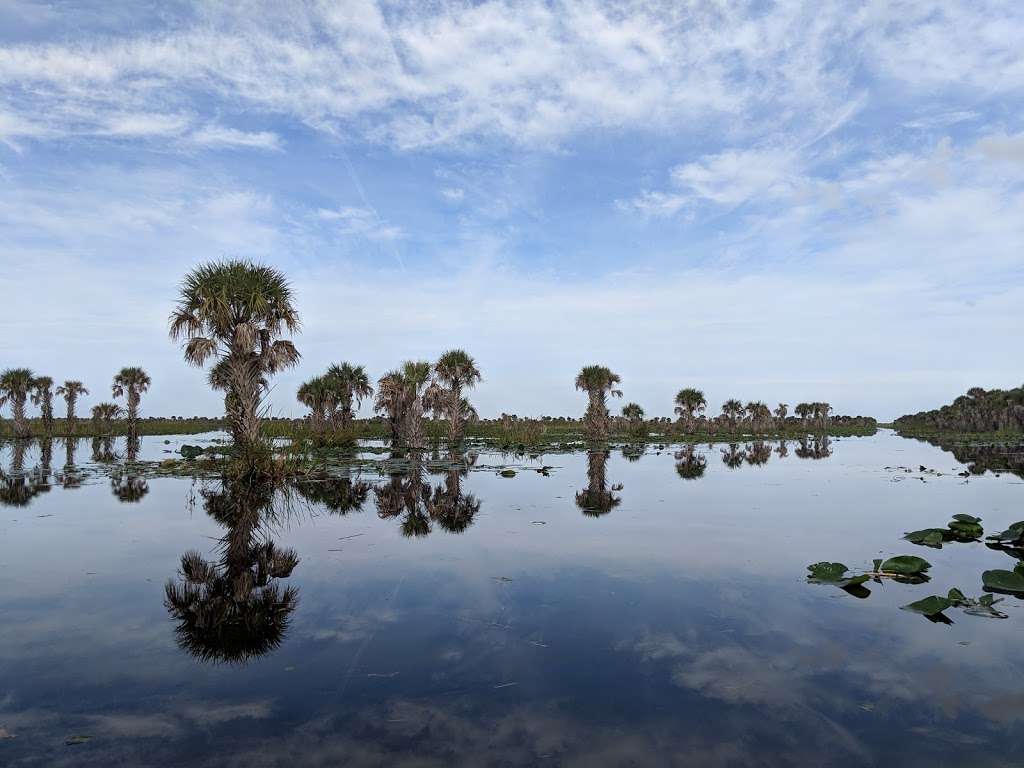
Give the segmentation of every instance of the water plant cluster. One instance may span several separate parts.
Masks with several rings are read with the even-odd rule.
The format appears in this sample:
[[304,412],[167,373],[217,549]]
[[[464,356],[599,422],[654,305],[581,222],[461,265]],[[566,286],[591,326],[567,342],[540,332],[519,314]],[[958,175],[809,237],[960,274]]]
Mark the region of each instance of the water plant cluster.
[[[945,595],[931,595],[903,606],[904,610],[923,615],[935,623],[952,623],[944,612],[952,608],[962,609],[965,614],[993,618],[1007,618],[994,607],[1002,598],[995,597],[996,593],[1024,597],[1024,521],[1018,521],[1002,532],[988,536],[986,542],[987,548],[1008,554],[1017,561],[1014,569],[988,569],[980,576],[984,594],[977,598],[968,597],[958,588],[953,588]],[[845,564],[837,562],[818,562],[808,566],[808,583],[835,585],[857,598],[867,598],[871,592],[865,585],[872,581],[878,583],[887,578],[910,584],[922,584],[928,581],[931,564],[923,558],[913,555],[900,555],[883,560],[873,560],[873,569],[865,573],[854,573]],[[903,536],[907,541],[920,546],[940,548],[949,543],[979,543],[984,535],[981,518],[967,514],[956,514],[946,528],[930,528],[908,532]]]

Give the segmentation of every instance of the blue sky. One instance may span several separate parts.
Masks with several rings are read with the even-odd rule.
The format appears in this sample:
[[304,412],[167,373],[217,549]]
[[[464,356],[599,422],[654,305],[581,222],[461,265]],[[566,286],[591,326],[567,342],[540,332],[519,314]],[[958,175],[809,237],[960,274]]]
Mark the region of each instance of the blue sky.
[[1024,324],[1024,5],[1017,2],[545,2],[133,3],[0,0],[0,287],[5,297],[0,365],[28,365],[57,379],[82,378],[99,400],[120,365],[142,364],[155,380],[143,408],[153,414],[217,413],[219,402],[165,334],[180,276],[200,261],[227,256],[254,258],[282,268],[293,281],[303,322],[301,367],[274,380],[274,413],[299,414],[293,394],[298,382],[338,359],[365,364],[374,377],[402,361],[461,346],[476,356],[485,376],[475,398],[482,414],[577,413],[585,404],[571,383],[581,365],[602,361],[622,376],[625,395],[656,415],[669,415],[674,391],[689,384],[704,389],[713,409],[730,396],[771,402],[827,399],[841,412],[891,417],[947,402],[970,386],[1007,387],[1021,384],[1020,343]]

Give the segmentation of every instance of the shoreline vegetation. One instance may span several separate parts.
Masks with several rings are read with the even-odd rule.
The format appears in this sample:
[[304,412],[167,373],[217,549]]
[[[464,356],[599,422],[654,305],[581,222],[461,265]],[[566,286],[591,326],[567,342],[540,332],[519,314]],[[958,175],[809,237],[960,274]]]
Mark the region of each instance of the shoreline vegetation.
[[972,388],[949,404],[936,409],[903,416],[895,420],[893,426],[901,436],[912,437],[955,437],[965,440],[988,440],[995,441],[1021,439],[1024,435],[1024,386],[1006,390],[996,389],[988,390],[978,387]]
[[[575,379],[575,388],[587,397],[583,418],[548,417],[524,418],[504,413],[499,419],[480,419],[469,396],[484,377],[474,358],[462,349],[448,349],[436,361],[408,360],[381,376],[374,387],[364,367],[341,361],[301,385],[295,396],[310,412],[304,419],[270,418],[266,399],[273,375],[298,365],[302,357],[292,338],[299,333],[300,319],[288,279],[276,269],[244,260],[222,260],[201,265],[186,275],[179,287],[179,299],[168,320],[170,340],[180,344],[186,364],[206,370],[209,387],[223,395],[224,418],[146,418],[140,413],[141,399],[153,382],[141,367],[125,367],[114,377],[110,395],[125,400],[125,407],[107,401],[93,406],[89,421],[76,417],[76,401],[89,393],[82,381],[68,380],[53,390],[54,380],[21,367],[0,371],[0,409],[9,404],[12,420],[0,422],[0,438],[127,437],[134,454],[140,436],[196,434],[224,429],[231,436],[224,469],[235,478],[279,477],[296,471],[296,458],[336,448],[350,449],[358,440],[385,439],[396,452],[419,452],[445,445],[452,457],[460,456],[468,440],[494,441],[502,450],[535,451],[582,442],[595,449],[614,440],[631,443],[730,442],[746,438],[800,439],[810,435],[848,436],[873,434],[878,427],[874,418],[837,416],[827,402],[801,402],[790,411],[786,402],[772,408],[760,401],[725,400],[718,416],[706,415],[707,401],[701,389],[681,388],[673,400],[675,418],[647,418],[643,406],[631,401],[613,416],[608,400],[624,396],[620,376],[604,365],[585,365]],[[372,399],[375,418],[354,418],[362,401]],[[53,396],[65,399],[65,418],[54,417]],[[40,409],[38,417],[28,417],[29,401]],[[274,445],[277,438],[291,438],[290,446]]]

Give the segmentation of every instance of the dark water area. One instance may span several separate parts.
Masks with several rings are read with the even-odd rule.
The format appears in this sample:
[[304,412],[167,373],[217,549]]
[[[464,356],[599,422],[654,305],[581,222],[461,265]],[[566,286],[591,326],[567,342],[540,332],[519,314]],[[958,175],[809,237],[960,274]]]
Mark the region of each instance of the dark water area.
[[[945,526],[955,513],[980,516],[987,535],[1024,518],[1024,481],[1012,472],[981,469],[962,475],[972,456],[883,432],[872,438],[682,447],[625,446],[606,454],[581,452],[519,458],[481,451],[470,464],[407,461],[390,475],[355,465],[278,493],[214,481],[147,476],[121,467],[126,446],[4,446],[0,452],[0,764],[15,766],[430,766],[434,765],[643,766],[1020,766],[1024,735],[1024,602],[1010,595],[997,606],[1006,618],[986,618],[951,609],[945,624],[899,608],[955,587],[977,598],[984,569],[1013,568],[1014,557],[978,542],[919,548],[901,538],[906,531]],[[807,564],[827,560],[870,571],[873,559],[903,554],[922,556],[931,563],[928,583],[867,582],[868,597],[807,581]],[[189,438],[144,438],[137,457],[156,462]]]

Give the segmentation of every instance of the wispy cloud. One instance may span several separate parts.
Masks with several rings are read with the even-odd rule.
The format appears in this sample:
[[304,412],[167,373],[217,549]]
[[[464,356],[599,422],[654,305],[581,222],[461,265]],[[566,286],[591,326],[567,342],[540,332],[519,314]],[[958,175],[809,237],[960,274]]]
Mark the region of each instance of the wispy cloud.
[[321,220],[337,224],[337,231],[342,234],[362,236],[372,240],[396,240],[403,236],[402,230],[398,227],[386,224],[375,211],[368,208],[345,206],[336,209],[318,209],[317,214]]

